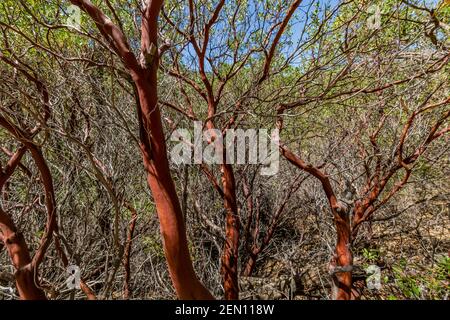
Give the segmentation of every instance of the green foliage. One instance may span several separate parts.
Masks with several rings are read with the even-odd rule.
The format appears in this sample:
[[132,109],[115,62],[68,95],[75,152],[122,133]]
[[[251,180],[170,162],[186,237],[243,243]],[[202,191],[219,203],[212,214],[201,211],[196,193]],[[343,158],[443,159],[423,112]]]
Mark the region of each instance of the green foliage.
[[380,252],[376,249],[369,249],[365,248],[362,250],[362,254],[365,259],[370,263],[373,263],[377,261],[380,255]]
[[441,257],[437,262],[433,268],[423,270],[419,270],[417,266],[409,263],[404,259],[394,266],[393,269],[395,283],[403,296],[408,299],[442,299],[449,295],[450,265],[450,257]]
[[153,235],[147,235],[149,236],[144,236],[142,240],[142,243],[144,247],[144,252],[147,254],[152,254],[156,256],[157,258],[164,259],[164,251],[163,247],[161,243],[161,239],[158,237],[160,236],[156,237]]

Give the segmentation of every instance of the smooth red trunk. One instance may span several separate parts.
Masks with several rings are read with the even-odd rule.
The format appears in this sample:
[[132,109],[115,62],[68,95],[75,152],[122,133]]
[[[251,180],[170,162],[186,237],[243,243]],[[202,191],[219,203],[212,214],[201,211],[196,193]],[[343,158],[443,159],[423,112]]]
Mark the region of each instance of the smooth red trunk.
[[334,218],[337,235],[337,238],[334,256],[330,263],[330,269],[332,280],[332,298],[339,300],[351,300],[352,277],[353,257],[351,250],[351,228],[348,208],[339,201],[335,194],[328,175],[320,169],[308,164],[289,150],[286,146],[280,145],[280,153],[291,163],[302,170],[316,177],[321,183],[328,200]]
[[336,300],[351,300],[352,284],[352,277],[353,257],[351,250],[351,233],[350,222],[347,214],[344,218],[341,216],[335,220],[337,235],[337,240],[335,250],[335,255],[331,263],[335,270],[332,276],[333,283],[332,298]]
[[38,280],[36,275],[36,271],[31,268],[29,264],[25,268],[17,269],[15,276],[16,280],[16,284],[19,294],[21,300],[47,300],[46,296],[43,290],[39,286]]
[[238,260],[239,238],[240,227],[236,199],[235,180],[233,170],[230,164],[222,164],[222,177],[224,196],[224,206],[226,210],[226,229],[225,227],[226,238],[222,255],[222,264],[221,269],[223,277],[224,295],[226,300],[237,300],[239,297],[238,272]]
[[147,171],[147,181],[150,188],[156,205],[168,268],[178,297],[183,300],[192,299],[213,299],[213,297],[197,278],[193,267],[188,248],[185,225],[180,204],[170,171],[161,119],[160,111],[157,102],[156,70],[143,73],[136,80],[136,85],[138,92],[144,131],[141,135],[141,149],[144,165]]
[[16,286],[21,300],[46,300],[46,296],[43,290],[39,286],[36,269],[35,271],[31,266],[31,259],[27,245],[23,236],[20,232],[17,231],[12,221],[6,213],[0,208],[0,230],[2,234],[2,238],[11,260],[16,270],[15,274]]
[[91,16],[99,30],[122,60],[131,75],[136,90],[137,108],[140,136],[140,147],[145,168],[147,172],[147,180],[154,199],[159,219],[165,254],[170,275],[179,299],[213,299],[212,296],[198,280],[194,271],[188,248],[186,230],[180,204],[170,172],[165,140],[158,103],[157,80],[158,62],[159,56],[157,39],[158,35],[158,16],[163,4],[163,0],[145,1],[142,14],[141,33],[141,54],[138,62],[125,35],[100,9],[87,0],[71,0],[72,3],[78,6]]

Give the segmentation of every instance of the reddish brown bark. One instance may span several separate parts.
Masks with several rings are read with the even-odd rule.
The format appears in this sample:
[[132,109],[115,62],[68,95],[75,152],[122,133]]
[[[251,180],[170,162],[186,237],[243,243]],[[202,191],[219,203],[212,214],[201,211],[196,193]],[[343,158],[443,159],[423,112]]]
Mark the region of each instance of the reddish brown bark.
[[[242,180],[243,193],[247,201],[247,221],[245,226],[245,230],[244,245],[250,255],[247,259],[241,272],[242,276],[248,277],[252,275],[255,269],[258,256],[262,250],[264,243],[258,247],[256,242],[259,231],[260,209],[260,204],[258,200],[256,200],[256,205],[254,208],[253,201],[251,191],[252,189],[245,175]],[[253,232],[251,232],[252,226],[253,221],[255,221],[255,227],[253,228]]]
[[283,35],[290,20],[295,12],[302,2],[302,0],[295,0],[290,6],[284,18],[281,23],[279,28],[270,47],[269,51],[266,57],[263,69],[262,75],[258,82],[260,84],[265,80],[266,80],[269,75],[270,67],[273,59],[275,55],[276,50],[282,35]]
[[[221,146],[219,151],[223,156],[223,163],[221,166],[222,188],[219,187],[213,175],[208,171],[206,166],[204,166],[204,171],[211,182],[223,199],[223,204],[226,212],[225,231],[225,239],[224,246],[221,257],[221,273],[223,278],[224,296],[225,300],[239,300],[238,266],[240,231],[240,224],[237,205],[236,192],[236,184],[232,165],[226,163],[226,149]],[[212,117],[216,111],[216,103],[211,100],[208,105],[208,114]],[[213,120],[208,120],[206,125],[208,129],[212,130],[216,129]],[[214,136],[211,141],[218,138]],[[206,78],[205,82],[209,82]]]
[[[0,124],[5,128],[20,141],[24,144],[16,153],[12,154],[10,160],[4,170],[0,171],[0,191],[17,167],[21,167],[27,174],[30,171],[20,163],[23,154],[29,149],[41,175],[41,180],[44,186],[47,211],[48,215],[46,229],[38,249],[32,259],[23,235],[17,231],[12,219],[0,208],[0,224],[1,238],[5,244],[12,261],[17,271],[15,275],[17,288],[21,299],[26,300],[46,299],[45,293],[39,286],[37,275],[37,270],[44,257],[46,251],[51,242],[52,238],[53,232],[58,233],[56,221],[56,205],[54,197],[53,183],[51,173],[39,147],[35,146],[30,139],[30,135],[16,127],[4,118],[0,116]],[[82,279],[81,284],[81,288],[91,300],[96,299],[95,295]],[[57,238],[55,244],[57,249],[61,255],[64,266],[68,266],[68,261],[59,243]],[[40,127],[34,129],[35,133]]]
[[44,291],[40,288],[35,268],[32,265],[28,247],[22,234],[18,232],[13,222],[7,214],[0,207],[0,223],[1,239],[4,243],[13,264],[16,270],[15,274],[16,286],[21,300],[45,300],[46,298]]
[[[27,169],[20,164],[21,159],[25,152],[29,150],[40,174],[40,178],[44,188],[47,213],[47,221],[44,234],[41,239],[40,244],[35,254],[31,257],[23,235],[17,231],[12,219],[2,210],[1,213],[1,225],[2,237],[11,259],[16,269],[16,283],[20,298],[25,300],[32,299],[46,299],[45,293],[39,286],[37,274],[38,267],[44,258],[46,251],[52,240],[52,235],[56,225],[56,207],[51,173],[40,148],[32,142],[32,137],[41,130],[41,124],[39,124],[29,132],[24,131],[17,127],[2,116],[0,116],[0,125],[8,131],[17,141],[21,142],[23,146],[12,156],[5,169],[0,175],[0,191],[17,167],[21,166],[25,173],[30,173]],[[26,70],[33,69],[22,61],[11,61],[0,53],[0,59],[13,67],[21,73],[26,79],[34,84],[41,95],[43,102],[42,119],[44,123],[49,119],[51,113],[49,101],[49,95],[45,84],[34,75]],[[8,152],[3,148],[3,152]]]
[[[208,177],[223,198],[226,213],[225,232],[225,241],[221,259],[221,271],[223,279],[224,297],[227,300],[237,300],[239,297],[238,274],[238,254],[240,233],[239,229],[240,225],[237,207],[235,179],[232,165],[226,164],[226,151],[224,148],[222,151],[224,162],[221,166],[222,182],[222,189],[218,188],[214,178]],[[217,22],[220,13],[225,3],[225,0],[220,0],[214,9],[212,15],[204,27],[202,44],[192,35],[189,40],[193,47],[198,59],[199,67],[199,74],[206,92],[200,89],[196,90],[206,101],[208,105],[206,125],[208,129],[212,130],[216,128],[213,120],[216,114],[218,101],[220,101],[221,89],[218,90],[217,97],[215,97],[213,86],[207,75],[205,67],[206,55],[209,43],[212,26]],[[194,6],[194,2],[189,0],[190,23],[193,27],[195,22]],[[223,85],[228,81],[224,81]]]
[[[226,225],[225,229],[226,237],[224,248],[222,255],[222,264],[221,268],[225,294],[225,299],[238,299],[239,294],[237,266],[238,264],[238,253],[240,234],[240,226],[238,212],[236,202],[236,196],[234,175],[232,166],[225,164],[221,165],[223,189],[220,188],[213,177],[205,170],[207,176],[224,200],[224,207],[226,210]],[[208,129],[216,129],[213,120],[217,115],[216,107],[221,98],[224,89],[229,80],[236,75],[238,70],[244,66],[244,63],[233,72],[227,75],[221,82],[216,91],[208,77],[208,73],[205,68],[206,57],[210,38],[210,34],[213,26],[218,20],[221,11],[225,5],[225,1],[220,0],[216,5],[212,12],[211,16],[204,26],[202,32],[203,40],[201,41],[192,33],[186,34],[177,27],[170,19],[167,15],[164,16],[167,22],[175,28],[181,35],[186,37],[192,46],[198,58],[199,74],[201,80],[204,86],[204,90],[198,84],[182,74],[178,65],[176,65],[174,70],[168,70],[169,74],[183,81],[189,85],[205,100],[208,105],[206,124]],[[266,59],[262,76],[258,82],[259,85],[269,76],[271,63],[274,57],[279,42],[288,25],[288,24],[294,13],[301,3],[301,0],[295,0],[290,6],[284,18],[279,24],[275,24],[269,32],[275,34],[274,39],[270,46],[266,55]],[[195,2],[191,0],[189,2],[190,24],[193,30],[196,23]],[[169,104],[173,109],[177,110],[191,118],[197,118],[193,113],[191,108],[189,112],[183,112],[182,108],[178,108]],[[226,127],[230,127],[236,119],[233,115],[228,122]],[[241,103],[237,102],[236,110],[241,107]]]
[[[209,74],[205,67],[206,63],[211,57],[207,56],[212,27],[219,21],[220,14],[225,4],[224,0],[219,1],[211,11],[211,16],[205,22],[198,33],[193,32],[198,28],[197,20],[201,20],[200,15],[196,10],[194,1],[189,0],[189,31],[185,32],[164,13],[164,18],[177,32],[189,42],[198,59],[198,75],[202,82],[203,87],[182,73],[180,66],[176,62],[173,69],[166,70],[168,74],[180,80],[191,87],[208,104],[207,117],[204,121],[208,129],[217,129],[212,120],[218,116],[216,108],[224,93],[224,89],[231,79],[237,75],[239,70],[245,66],[245,61],[251,57],[251,51],[244,57],[239,57],[230,68],[232,71],[219,81],[218,85],[214,86]],[[234,175],[232,166],[221,165],[223,189],[218,186],[214,177],[204,170],[207,176],[224,200],[224,207],[226,211],[226,237],[224,249],[222,253],[222,271],[225,294],[225,299],[237,299],[239,294],[237,269],[239,240],[240,235],[238,211],[236,204],[236,200]],[[259,85],[270,76],[270,66],[276,52],[277,47],[283,34],[286,30],[290,20],[302,1],[296,0],[289,7],[286,14],[280,22],[273,25],[269,32],[268,39],[274,34],[274,39],[265,49],[266,59],[261,77],[257,84]],[[198,119],[190,106],[188,112],[171,104],[166,104],[191,119]],[[230,128],[235,122],[237,114],[233,114],[224,128]],[[236,113],[242,106],[242,101],[237,101],[235,109]],[[241,98],[246,99],[247,94],[243,94]]]
[[[192,264],[187,244],[186,231],[181,209],[179,201],[170,172],[168,162],[165,142],[160,119],[159,109],[156,104],[156,89],[149,88],[148,83],[156,83],[148,79],[144,82],[139,81],[137,86],[140,98],[140,104],[143,112],[143,121],[145,132],[151,132],[152,138],[142,137],[141,142],[141,148],[144,164],[148,174],[147,180],[152,192],[156,207],[160,223],[160,227],[163,238],[165,254],[174,286],[180,299],[212,299],[211,295],[197,279]],[[155,81],[157,78],[150,77]],[[153,109],[149,108],[153,105]]]
[[21,165],[20,162],[23,156],[26,152],[26,147],[22,146],[24,147],[19,148],[14,154],[8,152],[7,154],[10,155],[10,159],[4,169],[0,167],[0,190],[1,191],[7,181],[11,176],[14,172],[16,168],[17,167]]
[[[135,81],[139,96],[139,103],[142,117],[141,148],[144,164],[148,173],[147,180],[150,187],[156,204],[166,257],[173,283],[180,299],[212,299],[211,295],[198,280],[194,272],[187,244],[186,231],[180,204],[170,172],[164,135],[161,120],[160,111],[157,102],[157,83],[158,53],[156,49],[152,55],[153,60],[140,71]],[[157,48],[157,17],[163,1],[153,1],[148,5],[143,24],[141,51],[152,53],[152,47]]]
[[52,238],[52,234],[56,224],[55,206],[53,190],[53,184],[51,174],[40,149],[32,143],[27,133],[16,127],[2,116],[0,116],[0,125],[4,128],[13,136],[24,145],[11,158],[7,166],[0,176],[1,178],[0,190],[12,174],[14,170],[19,164],[22,157],[27,148],[31,153],[32,157],[40,173],[40,177],[44,187],[47,211],[48,212],[47,223],[44,234],[37,250],[32,259],[29,250],[22,234],[18,232],[11,218],[0,207],[0,224],[1,238],[5,245],[12,262],[16,270],[15,276],[16,280],[16,285],[21,299],[25,300],[46,299],[45,293],[39,286],[37,275],[38,267],[42,261]]
[[141,48],[140,64],[130,49],[128,41],[120,29],[111,22],[97,7],[87,0],[70,0],[73,4],[77,5],[91,16],[99,30],[124,63],[131,75],[137,92],[138,111],[140,130],[140,145],[144,166],[147,172],[147,181],[154,199],[159,219],[165,254],[170,275],[179,299],[212,299],[213,297],[197,278],[193,267],[188,248],[186,230],[179,200],[176,192],[175,185],[170,172],[165,140],[158,103],[157,80],[158,58],[157,39],[158,25],[157,20],[164,0],[156,0],[146,1],[142,19]]
[[337,239],[335,249],[335,254],[331,262],[332,267],[330,271],[332,275],[333,284],[332,293],[332,298],[336,300],[350,300],[352,291],[352,279],[353,257],[351,250],[351,234],[349,214],[345,210],[340,212],[337,216],[335,214],[335,223],[337,235]]
[[238,272],[238,255],[240,231],[240,224],[238,215],[236,199],[235,180],[232,166],[228,164],[222,164],[222,179],[224,195],[224,206],[226,210],[226,223],[225,234],[226,238],[222,255],[222,261],[221,270],[223,277],[223,281],[225,297],[226,300],[237,300],[239,297]]
[[318,179],[321,183],[328,200],[334,219],[337,235],[335,250],[335,254],[330,263],[330,271],[333,281],[333,298],[340,300],[350,300],[351,296],[352,278],[353,256],[350,249],[351,243],[351,229],[348,209],[338,200],[334,192],[333,188],[327,175],[318,168],[306,163],[300,158],[290,151],[287,147],[280,145],[280,152],[288,161],[300,169],[310,174]]
[[[430,128],[426,137],[408,157],[403,156],[403,147],[407,139],[409,130],[419,114],[450,104],[450,97],[436,103],[423,106],[411,114],[403,128],[396,151],[397,161],[383,173],[381,164],[382,160],[377,138],[385,122],[385,117],[381,119],[377,129],[373,134],[369,136],[376,161],[374,173],[370,173],[366,166],[367,185],[361,193],[365,195],[361,199],[354,201],[353,220],[351,224],[350,219],[350,209],[337,200],[335,193],[328,177],[319,167],[315,167],[306,163],[280,143],[280,153],[293,165],[317,178],[321,183],[330,205],[335,222],[337,237],[335,252],[330,264],[330,271],[333,281],[333,299],[348,300],[355,297],[352,293],[352,279],[353,257],[351,250],[352,239],[356,237],[360,225],[364,222],[369,220],[376,210],[389,201],[408,181],[412,173],[413,165],[417,160],[427,149],[432,142],[449,131],[448,127],[441,129],[441,127],[450,116],[450,110],[445,111]],[[405,175],[388,191],[385,190],[390,180],[402,169]],[[283,119],[279,117],[277,123],[278,128],[282,129]],[[278,109],[280,115],[285,109],[285,105]],[[366,151],[362,149],[363,155],[366,155]],[[384,190],[385,196],[381,197]]]
[[[223,156],[223,164],[221,164],[221,168],[222,188],[218,187],[215,178],[211,175],[207,175],[209,179],[213,184],[223,199],[223,204],[226,212],[225,229],[225,239],[224,246],[221,257],[221,273],[223,278],[224,296],[225,300],[239,300],[238,266],[240,231],[240,224],[237,205],[236,192],[236,184],[232,165],[226,163],[226,149],[221,146],[219,151]],[[216,103],[208,97],[208,114],[210,119],[206,124],[208,129],[212,130],[216,129],[212,118],[216,111]],[[214,95],[208,90],[210,97]],[[205,77],[205,83],[210,83]],[[218,138],[214,136],[211,141]]]

